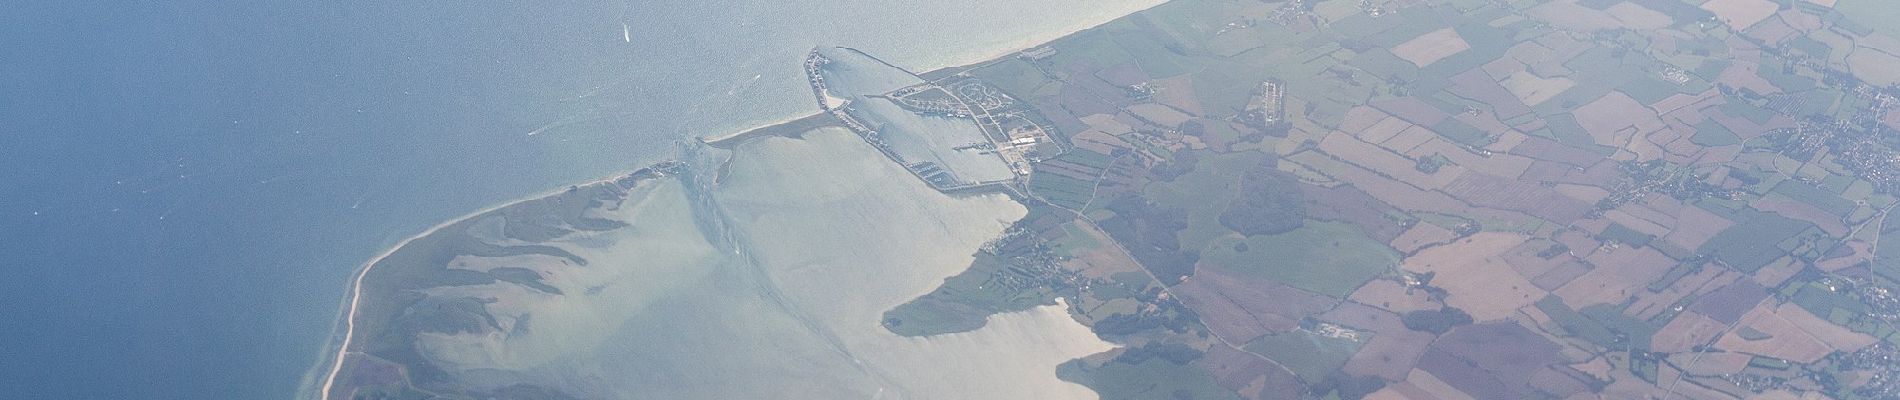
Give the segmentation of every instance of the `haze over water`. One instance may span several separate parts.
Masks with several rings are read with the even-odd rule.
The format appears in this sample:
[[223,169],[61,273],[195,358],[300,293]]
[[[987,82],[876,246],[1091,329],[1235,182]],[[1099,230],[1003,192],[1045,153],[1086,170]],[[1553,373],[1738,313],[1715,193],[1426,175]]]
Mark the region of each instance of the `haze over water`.
[[0,302],[7,304],[0,336],[10,347],[0,359],[0,391],[21,398],[277,398],[289,395],[322,351],[352,269],[382,249],[435,223],[499,202],[637,167],[671,154],[674,140],[739,129],[814,111],[798,65],[807,48],[823,43],[856,47],[914,71],[965,62],[1043,40],[1153,4],[1152,0],[982,0],[950,6],[921,0],[882,2],[580,2],[187,2],[13,4],[0,18],[0,264],[10,276],[0,282]]

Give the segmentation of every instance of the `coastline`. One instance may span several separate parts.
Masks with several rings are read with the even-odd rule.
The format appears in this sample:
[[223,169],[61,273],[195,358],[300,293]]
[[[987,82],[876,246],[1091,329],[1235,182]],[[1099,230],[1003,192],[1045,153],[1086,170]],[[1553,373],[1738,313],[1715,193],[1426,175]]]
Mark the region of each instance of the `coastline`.
[[[562,193],[570,186],[583,186],[612,182],[647,168],[643,166],[632,170],[621,171],[607,177],[569,185],[558,185],[552,189],[496,204],[447,220],[401,240],[378,253],[357,267],[349,286],[349,294],[340,305],[337,317],[323,351],[324,356],[312,367],[311,372],[328,371],[316,376],[306,374],[303,392],[308,391],[310,385],[317,384],[316,393],[298,393],[296,397],[329,400],[354,338],[357,309],[362,300],[362,284],[369,271],[378,263],[415,240],[435,234],[442,229],[481,215],[514,205]],[[947,70],[968,69],[1011,57],[1015,53],[1054,42],[1154,8],[1168,1],[1156,0],[1151,3],[1129,12],[1099,21],[1056,31],[1048,36],[1030,36],[993,47],[992,51],[972,51],[971,59],[945,62],[941,65],[922,65],[915,70],[925,71],[920,76]],[[775,133],[792,125],[806,125],[818,120],[830,125],[837,123],[828,120],[829,114],[819,111],[798,114],[781,120],[752,128],[691,139],[709,146],[728,145],[767,133]],[[340,343],[335,335],[338,326],[343,327]],[[663,163],[663,159],[650,162],[648,166]],[[811,128],[819,128],[827,125],[821,124]]]
[[972,56],[968,59],[947,61],[939,65],[924,64],[913,67],[902,67],[908,71],[917,71],[915,75],[924,76],[944,70],[961,69],[973,67],[1009,57],[1021,51],[1049,44],[1088,30],[1096,28],[1126,17],[1148,11],[1170,0],[1152,0],[1151,3],[1134,10],[1084,26],[1078,26],[1071,29],[1052,30],[1049,36],[1026,36],[990,47],[996,50],[984,51],[971,51]]
[[[326,343],[324,352],[327,362],[319,362],[316,366],[329,365],[328,371],[319,376],[310,376],[305,379],[315,378],[321,381],[315,399],[328,400],[337,377],[340,373],[354,336],[356,310],[361,302],[363,280],[375,265],[414,241],[434,234],[447,227],[511,206],[560,194],[567,191],[569,186],[562,186],[533,194],[522,198],[506,201],[446,220],[419,233],[405,238],[373,256],[367,261],[357,267],[350,284],[350,292],[343,303],[332,329],[333,333],[330,343]],[[570,186],[588,186],[613,182],[665,162],[660,161],[652,164],[606,177],[575,184]],[[343,328],[341,340],[334,348],[330,344],[336,339],[334,335],[337,325]]]
[[698,138],[698,142],[717,148],[728,148],[741,142],[762,136],[796,136],[806,131],[831,126],[839,126],[829,113],[821,112],[815,112],[781,120],[747,129]]

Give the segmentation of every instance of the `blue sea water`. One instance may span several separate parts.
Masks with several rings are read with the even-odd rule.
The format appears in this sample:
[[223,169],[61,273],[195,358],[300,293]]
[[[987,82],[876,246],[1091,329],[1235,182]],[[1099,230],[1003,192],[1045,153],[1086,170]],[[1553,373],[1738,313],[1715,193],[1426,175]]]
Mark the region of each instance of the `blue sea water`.
[[0,13],[0,272],[0,398],[254,399],[291,397],[310,366],[322,357],[351,273],[363,260],[439,221],[514,198],[634,168],[671,154],[676,140],[739,129],[814,111],[798,65],[805,51],[818,44],[851,45],[915,70],[969,61],[1143,8],[1154,0],[977,0],[961,3],[914,0],[867,2],[741,0],[736,2],[518,1],[181,1],[11,2]]

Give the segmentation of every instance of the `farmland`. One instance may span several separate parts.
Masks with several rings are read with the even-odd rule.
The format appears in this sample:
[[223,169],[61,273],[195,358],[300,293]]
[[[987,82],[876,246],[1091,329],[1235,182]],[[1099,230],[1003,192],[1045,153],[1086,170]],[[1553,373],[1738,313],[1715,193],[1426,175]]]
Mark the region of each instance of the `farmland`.
[[1892,211],[1900,201],[1900,87],[1891,7],[1863,0],[1532,0],[1518,1],[1174,1],[1008,58],[933,74],[975,77],[1035,108],[1072,150],[1037,161],[1019,189],[1053,219],[1035,230],[1075,278],[1013,298],[950,280],[942,290],[978,316],[1061,299],[1101,335],[1130,348],[1071,363],[1070,376],[1113,399],[1189,395],[1198,398],[1800,398],[1872,398],[1900,395],[1900,369],[1873,363],[1900,341],[1900,259],[1879,250],[1879,237],[1900,229]]

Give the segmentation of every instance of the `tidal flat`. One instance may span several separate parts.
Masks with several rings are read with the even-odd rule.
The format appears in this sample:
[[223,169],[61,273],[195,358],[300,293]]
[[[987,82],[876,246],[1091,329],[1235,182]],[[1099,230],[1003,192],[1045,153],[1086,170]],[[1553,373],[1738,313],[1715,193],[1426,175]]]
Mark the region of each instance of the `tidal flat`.
[[795,137],[764,137],[740,142],[729,151],[707,148],[694,151],[687,161],[497,209],[448,226],[399,248],[366,275],[357,336],[331,394],[414,392],[540,398],[938,398],[949,393],[972,398],[1095,398],[1093,391],[1055,376],[1060,363],[1112,349],[1057,304],[992,316],[981,330],[922,337],[899,336],[879,325],[884,312],[924,294],[970,265],[978,249],[1027,213],[1025,208],[1003,194],[948,195],[930,188],[846,129],[823,128]]

